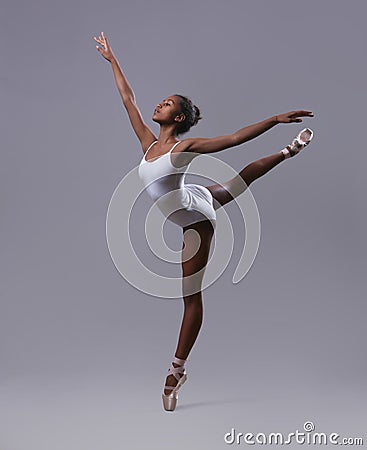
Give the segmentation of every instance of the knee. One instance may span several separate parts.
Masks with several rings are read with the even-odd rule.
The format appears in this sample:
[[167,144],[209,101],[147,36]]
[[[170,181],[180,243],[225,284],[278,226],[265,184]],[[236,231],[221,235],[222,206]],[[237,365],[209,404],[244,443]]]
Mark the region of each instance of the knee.
[[196,280],[194,275],[189,280],[185,279],[183,280],[182,287],[182,295],[184,299],[188,299],[188,301],[193,302],[197,302],[201,301],[202,280],[198,277]]
[[202,306],[202,293],[201,291],[192,293],[187,290],[183,292],[183,297],[184,305],[190,307],[197,308],[201,308]]

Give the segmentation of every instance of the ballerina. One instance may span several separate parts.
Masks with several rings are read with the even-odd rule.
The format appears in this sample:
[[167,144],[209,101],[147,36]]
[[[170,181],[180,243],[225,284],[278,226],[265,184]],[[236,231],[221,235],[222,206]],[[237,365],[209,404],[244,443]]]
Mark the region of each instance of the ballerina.
[[[188,97],[180,94],[170,95],[156,105],[151,119],[161,127],[158,138],[145,123],[135,100],[135,95],[120,66],[103,31],[99,37],[95,37],[97,51],[111,64],[116,84],[134,131],[140,142],[143,154],[139,167],[139,176],[146,187],[148,193],[168,219],[182,227],[183,234],[182,251],[182,293],[184,305],[184,312],[175,353],[167,375],[162,395],[164,410],[175,411],[179,390],[187,378],[185,364],[201,328],[203,317],[203,310],[201,284],[208,259],[213,235],[216,227],[216,210],[228,203],[241,193],[256,180],[264,175],[284,160],[295,156],[310,143],[313,133],[311,129],[305,128],[298,133],[291,143],[281,150],[248,164],[233,178],[224,183],[205,186],[184,183],[185,172],[193,159],[200,154],[213,153],[242,144],[266,132],[279,123],[302,123],[302,117],[313,117],[312,111],[300,110],[279,114],[240,129],[231,134],[210,138],[190,138],[178,140],[178,136],[185,133],[201,119],[200,110]],[[191,250],[194,245],[189,229],[195,230],[200,235],[200,247],[193,256]]]

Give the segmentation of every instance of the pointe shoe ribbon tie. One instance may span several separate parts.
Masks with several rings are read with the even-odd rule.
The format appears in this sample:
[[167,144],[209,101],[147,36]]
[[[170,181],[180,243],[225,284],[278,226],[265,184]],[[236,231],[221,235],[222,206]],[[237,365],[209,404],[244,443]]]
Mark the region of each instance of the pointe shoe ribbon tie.
[[[163,387],[167,390],[172,390],[169,394],[162,393],[163,404],[166,411],[173,411],[176,407],[178,396],[178,391],[187,379],[187,375],[186,375],[184,366],[173,367],[173,362],[169,368],[167,376],[172,375],[176,378],[177,382],[176,386],[172,386],[166,385]],[[172,361],[177,364],[181,363],[176,360]]]

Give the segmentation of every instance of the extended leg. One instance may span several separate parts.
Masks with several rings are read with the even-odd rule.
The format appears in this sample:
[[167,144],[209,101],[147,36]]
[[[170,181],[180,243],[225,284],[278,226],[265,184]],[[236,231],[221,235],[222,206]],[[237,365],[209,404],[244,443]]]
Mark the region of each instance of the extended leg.
[[[229,202],[239,195],[254,181],[267,173],[285,159],[285,155],[281,152],[277,152],[253,162],[240,171],[238,175],[222,184],[217,184],[207,187],[211,192],[213,196],[220,204],[217,208]],[[228,188],[233,193],[229,194]]]
[[[251,163],[247,166],[234,178],[222,184],[216,184],[208,187],[217,203],[215,202],[214,208],[217,209],[232,200],[243,192],[251,183],[265,174],[285,159],[296,155],[309,144],[313,137],[313,130],[306,128],[299,132],[289,145],[285,149]],[[229,189],[231,190],[231,194],[229,193]]]

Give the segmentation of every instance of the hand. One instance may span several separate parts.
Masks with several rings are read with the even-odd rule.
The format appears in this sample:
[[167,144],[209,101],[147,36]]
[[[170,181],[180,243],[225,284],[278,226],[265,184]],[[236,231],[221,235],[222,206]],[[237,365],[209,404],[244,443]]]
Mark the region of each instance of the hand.
[[302,119],[299,117],[312,117],[315,115],[310,111],[301,110],[299,111],[293,111],[282,114],[276,116],[276,119],[277,123],[285,123],[302,122]]
[[96,42],[102,46],[103,47],[96,46],[96,47],[98,51],[104,58],[110,62],[114,59],[114,55],[110,46],[103,32],[102,32],[100,36],[97,39],[95,36],[93,37]]

